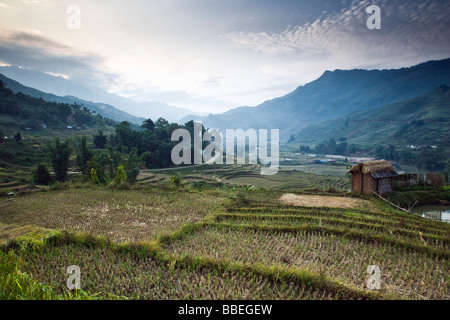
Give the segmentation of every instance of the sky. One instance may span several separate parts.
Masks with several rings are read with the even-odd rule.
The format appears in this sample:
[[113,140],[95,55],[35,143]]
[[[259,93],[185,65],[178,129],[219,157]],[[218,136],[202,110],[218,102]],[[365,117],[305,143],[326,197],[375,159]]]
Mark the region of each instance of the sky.
[[[201,112],[219,113],[240,106],[254,106],[266,101],[289,93],[299,86],[315,80],[326,70],[362,68],[367,69],[382,69],[406,67],[425,61],[450,57],[450,1],[442,0],[191,0],[0,0],[0,65],[12,65],[56,75],[90,86],[95,86],[139,102],[155,100]],[[369,29],[366,22],[374,13],[365,11],[372,5],[380,7],[381,29]]]

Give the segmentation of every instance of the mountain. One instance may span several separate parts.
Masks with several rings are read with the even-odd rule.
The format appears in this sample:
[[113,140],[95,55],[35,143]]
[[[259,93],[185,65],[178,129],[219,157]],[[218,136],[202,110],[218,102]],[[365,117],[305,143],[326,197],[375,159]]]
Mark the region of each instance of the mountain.
[[[96,126],[100,116],[92,113],[79,105],[72,105],[46,101],[40,98],[32,97],[19,92],[15,93],[4,85],[0,80],[0,124],[2,132],[12,131],[16,133],[22,130],[43,130],[44,128],[59,129],[67,128],[67,126],[91,128]],[[111,120],[103,118],[107,123],[112,124]]]
[[10,89],[15,93],[19,92],[37,98],[41,98],[46,101],[52,102],[74,104],[72,103],[82,104],[92,111],[93,111],[102,116],[119,122],[123,121],[127,121],[134,124],[141,125],[145,119],[134,116],[103,103],[95,103],[72,96],[67,96],[63,97],[48,93],[43,92],[36,89],[25,86],[16,81],[9,78],[1,74],[0,75],[0,80]]
[[296,142],[311,144],[317,144],[325,139],[345,137],[349,143],[359,145],[374,146],[378,144],[391,144],[399,146],[414,145],[435,145],[446,148],[450,148],[450,87],[442,84],[439,88],[415,98],[377,108],[350,113],[345,117],[329,120],[306,127],[296,135]]
[[193,114],[193,111],[187,108],[183,108],[172,106],[166,103],[157,101],[145,102],[136,102],[128,99],[105,91],[99,88],[86,86],[70,79],[66,79],[61,76],[55,76],[42,72],[11,66],[1,66],[0,73],[25,85],[46,92],[59,96],[75,96],[86,101],[101,102],[108,105],[137,117],[150,118],[153,120],[163,117],[170,122],[175,122],[188,115]]
[[315,123],[343,116],[352,112],[374,108],[416,97],[436,88],[443,83],[450,83],[450,58],[442,60],[426,62],[409,68],[386,70],[345,70],[325,71],[321,77],[314,81],[298,88],[288,95],[267,101],[255,107],[242,107],[217,115],[210,115],[203,119],[203,124],[209,128],[217,128],[224,132],[226,128],[280,129],[280,138],[284,140],[308,126]]
[[176,122],[181,125],[182,125],[192,120],[197,122],[201,122],[210,114],[202,115],[198,115],[190,114],[186,116],[185,116]]

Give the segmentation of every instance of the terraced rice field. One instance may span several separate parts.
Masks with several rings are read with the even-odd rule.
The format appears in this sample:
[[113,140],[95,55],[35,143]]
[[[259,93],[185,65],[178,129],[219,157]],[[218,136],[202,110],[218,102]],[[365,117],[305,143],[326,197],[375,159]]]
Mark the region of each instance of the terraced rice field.
[[[17,292],[23,295],[16,283],[23,289],[32,282],[33,292],[39,292],[36,286],[47,293],[39,298],[71,298],[66,286],[67,275],[66,270],[69,265],[79,265],[82,274],[81,285],[86,298],[119,299],[384,299],[450,299],[449,249],[450,239],[450,225],[389,210],[374,202],[371,210],[362,208],[314,207],[287,205],[279,201],[280,193],[271,191],[245,191],[245,202],[236,203],[237,191],[225,191],[204,193],[184,191],[164,192],[93,190],[79,189],[54,193],[40,193],[21,198],[22,204],[13,201],[1,202],[0,237],[8,239],[0,243],[0,296],[17,298]],[[372,290],[368,281],[374,276],[367,271],[370,266],[377,266],[380,271],[380,290]],[[49,209],[49,199],[66,203],[54,211]],[[74,207],[87,214],[73,217]],[[147,226],[132,225],[134,220],[145,221]],[[4,266],[14,266],[12,271],[4,272]],[[67,231],[52,231],[53,227]],[[110,224],[105,223],[107,217],[111,220]],[[178,205],[176,199],[183,199]],[[182,219],[174,219],[178,214]]]
[[191,183],[201,181],[207,184],[215,184],[219,183],[227,185],[245,186],[248,185],[258,187],[268,188],[272,190],[300,190],[311,189],[326,190],[333,189],[342,191],[350,189],[349,179],[341,176],[323,175],[318,175],[294,169],[281,169],[276,175],[270,176],[264,176],[260,174],[260,166],[256,165],[238,165],[236,164],[219,166],[215,165],[204,165],[181,169],[161,171],[142,172],[138,179],[144,183],[163,181],[168,181],[171,174],[179,174],[185,183]]
[[139,191],[96,189],[71,189],[67,190],[36,193],[17,198],[13,201],[0,200],[0,222],[8,224],[30,224],[45,228],[87,233],[106,237],[116,242],[149,240],[162,233],[174,231],[186,223],[194,223],[199,221],[208,214],[223,201],[223,198],[194,193],[154,189]]
[[67,289],[66,284],[67,277],[66,266],[74,264],[79,266],[83,273],[82,289],[105,299],[116,296],[134,299],[273,299],[323,299],[350,298],[344,293],[338,293],[325,290],[318,290],[312,286],[292,281],[277,281],[261,275],[214,268],[198,267],[191,264],[173,261],[161,261],[148,257],[141,257],[132,253],[116,252],[108,248],[90,248],[86,246],[71,244],[47,245],[40,253],[20,253],[19,257],[27,262],[21,269],[36,276],[37,281],[45,283],[51,286],[57,294],[63,295]]
[[300,208],[292,206],[273,205],[257,206],[244,208],[230,208],[227,213],[219,213],[209,220],[208,224],[185,237],[172,242],[164,248],[167,252],[178,256],[187,255],[242,263],[246,265],[263,265],[276,266],[290,270],[308,270],[353,288],[366,289],[368,275],[367,268],[371,265],[376,265],[381,269],[382,293],[394,294],[410,299],[450,299],[449,253],[450,229],[448,225],[426,221],[412,216],[379,212],[350,211],[342,208]]

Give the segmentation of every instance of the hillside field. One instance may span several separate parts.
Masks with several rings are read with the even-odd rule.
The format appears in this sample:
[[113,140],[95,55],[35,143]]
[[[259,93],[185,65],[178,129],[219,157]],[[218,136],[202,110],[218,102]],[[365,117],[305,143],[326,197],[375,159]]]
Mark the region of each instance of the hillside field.
[[[102,187],[82,186],[24,194],[11,200],[7,197],[0,199],[0,297],[4,299],[270,299],[450,299],[449,253],[450,225],[395,211],[372,198],[351,198],[340,192],[310,191],[293,191],[298,196],[320,197],[314,206],[288,204],[282,201],[287,192],[282,188],[249,188],[238,183],[213,187],[213,181],[241,181],[237,177],[232,179],[226,174],[238,170],[246,180],[253,177],[242,168],[231,167],[213,175],[212,168],[185,168],[181,187],[170,186],[164,181],[171,175],[161,172],[144,173],[138,185],[129,190],[115,190]],[[79,266],[81,271],[81,289],[76,293],[68,290],[66,268],[71,265]],[[369,286],[368,266],[377,266],[380,270],[381,288],[373,290]],[[200,175],[212,175],[207,185],[193,187],[188,181]],[[326,207],[316,205],[322,200],[329,200]],[[354,203],[350,207],[342,203]]]

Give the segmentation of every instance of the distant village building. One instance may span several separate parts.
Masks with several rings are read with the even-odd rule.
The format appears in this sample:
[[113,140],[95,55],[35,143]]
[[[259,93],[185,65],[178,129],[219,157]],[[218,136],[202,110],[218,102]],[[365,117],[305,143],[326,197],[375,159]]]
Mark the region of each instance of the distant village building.
[[352,174],[352,187],[351,191],[354,192],[364,194],[372,194],[373,191],[379,194],[387,193],[393,191],[394,179],[398,175],[391,163],[384,161],[373,161],[361,162],[356,165],[348,172]]

